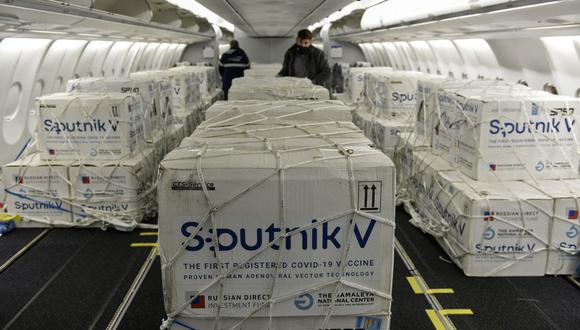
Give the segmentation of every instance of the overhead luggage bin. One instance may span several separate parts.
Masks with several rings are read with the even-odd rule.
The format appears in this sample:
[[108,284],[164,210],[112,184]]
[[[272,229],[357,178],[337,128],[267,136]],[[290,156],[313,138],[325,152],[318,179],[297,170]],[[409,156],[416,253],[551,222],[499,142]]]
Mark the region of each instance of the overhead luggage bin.
[[93,6],[86,6],[92,1],[78,1],[72,4],[53,1],[24,1],[18,0],[7,4],[0,4],[0,11],[2,15],[10,18],[12,28],[5,32],[0,31],[0,37],[12,37],[17,36],[28,37],[41,35],[45,38],[69,38],[73,37],[83,39],[110,39],[137,38],[148,41],[165,41],[190,43],[209,40],[213,37],[213,33],[210,29],[204,33],[183,29],[180,17],[175,14],[173,18],[158,12],[153,12],[150,7],[157,8],[143,0],[119,1],[95,1]]

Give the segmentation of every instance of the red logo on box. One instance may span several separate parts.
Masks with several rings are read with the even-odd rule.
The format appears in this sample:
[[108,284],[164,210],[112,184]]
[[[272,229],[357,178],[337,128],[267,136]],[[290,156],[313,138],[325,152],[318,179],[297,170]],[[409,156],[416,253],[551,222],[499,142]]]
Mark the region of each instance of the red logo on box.
[[191,303],[191,308],[195,308],[197,309],[206,307],[205,296],[203,295],[198,295]]

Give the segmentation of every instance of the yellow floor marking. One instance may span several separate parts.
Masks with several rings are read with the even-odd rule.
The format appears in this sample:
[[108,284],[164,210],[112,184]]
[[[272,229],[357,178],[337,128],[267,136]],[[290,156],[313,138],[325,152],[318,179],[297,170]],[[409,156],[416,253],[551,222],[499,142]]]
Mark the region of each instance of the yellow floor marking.
[[429,318],[434,326],[436,330],[446,330],[445,326],[444,326],[436,312],[432,309],[427,309],[426,312]]
[[440,311],[440,313],[443,315],[472,315],[474,314],[472,310],[470,309],[445,309]]
[[[420,285],[416,276],[408,276],[407,279],[412,289],[415,294],[422,294],[424,293]],[[428,289],[426,293],[429,294],[453,294],[454,290],[451,288],[441,288],[439,289]]]
[[[432,309],[427,309],[426,312],[429,318],[433,324],[436,330],[446,330],[446,329],[436,311]],[[444,309],[439,311],[439,312],[442,316],[449,315],[473,315],[473,313],[471,309]]]
[[129,246],[134,247],[158,247],[158,243],[133,243]]
[[143,236],[158,236],[158,232],[142,232],[138,235]]

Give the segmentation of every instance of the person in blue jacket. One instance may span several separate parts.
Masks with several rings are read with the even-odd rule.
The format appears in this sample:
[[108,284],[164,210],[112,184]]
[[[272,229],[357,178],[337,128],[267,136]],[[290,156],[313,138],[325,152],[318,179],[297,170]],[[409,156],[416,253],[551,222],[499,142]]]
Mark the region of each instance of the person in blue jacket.
[[232,84],[233,79],[244,76],[244,71],[250,67],[250,62],[248,57],[244,51],[240,48],[237,40],[232,40],[230,43],[230,49],[221,56],[219,63],[219,72],[222,78],[222,89],[224,93],[224,100],[228,100],[228,92]]

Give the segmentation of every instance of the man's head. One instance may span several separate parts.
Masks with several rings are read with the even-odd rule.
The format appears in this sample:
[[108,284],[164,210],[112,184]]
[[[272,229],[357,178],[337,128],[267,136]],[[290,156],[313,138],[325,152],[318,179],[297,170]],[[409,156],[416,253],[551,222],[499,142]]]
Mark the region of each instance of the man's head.
[[239,49],[239,42],[236,40],[231,40],[230,43],[230,49]]
[[313,35],[308,29],[303,29],[298,32],[298,34],[296,40],[296,45],[306,48],[310,47],[312,43]]

